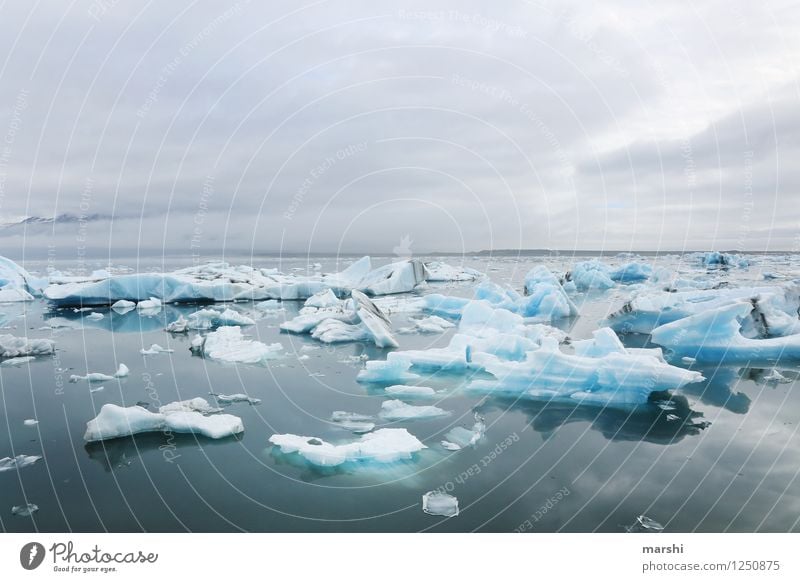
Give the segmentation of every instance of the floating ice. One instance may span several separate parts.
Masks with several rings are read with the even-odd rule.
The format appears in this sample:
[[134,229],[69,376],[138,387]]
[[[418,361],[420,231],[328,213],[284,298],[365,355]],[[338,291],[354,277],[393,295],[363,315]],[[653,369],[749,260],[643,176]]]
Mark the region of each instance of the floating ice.
[[221,408],[211,406],[208,401],[201,397],[196,397],[196,398],[170,403],[159,408],[159,412],[163,414],[169,414],[175,412],[198,412],[204,414],[212,414],[223,411]]
[[103,319],[104,319],[104,314],[97,312],[92,312],[86,316],[88,320],[93,321],[99,321]]
[[433,418],[450,415],[450,412],[432,405],[420,406],[410,405],[400,400],[390,400],[382,403],[380,417],[386,420],[407,420],[429,418]]
[[189,329],[189,323],[187,319],[180,315],[178,319],[169,323],[165,328],[165,331],[178,334],[183,333],[187,333]]
[[175,351],[172,349],[164,348],[158,344],[152,344],[150,348],[144,348],[140,349],[140,354],[145,355],[156,355],[160,353],[171,353]]
[[459,516],[458,498],[446,493],[438,491],[429,491],[422,496],[422,507],[424,512],[431,515],[450,517]]
[[0,472],[12,470],[17,470],[33,464],[42,458],[41,456],[29,455],[18,455],[13,458],[7,457],[0,459]]
[[29,339],[22,337],[18,337],[8,334],[0,334],[0,358],[14,358],[31,356],[48,355],[54,353],[54,341],[46,339]]
[[424,264],[427,274],[427,281],[433,282],[472,281],[485,277],[485,275],[479,271],[466,267],[455,267],[439,261],[431,261]]
[[633,524],[629,526],[625,526],[625,530],[629,533],[658,533],[664,531],[664,526],[658,522],[644,515],[640,515],[636,519]]
[[522,302],[522,308],[518,310],[521,315],[534,318],[541,322],[550,322],[560,318],[572,317],[578,314],[578,310],[557,279],[545,266],[540,265],[527,272],[524,288],[526,297]]
[[752,301],[755,308],[747,321],[743,322],[745,337],[763,337],[789,335],[800,332],[798,313],[800,306],[800,286],[794,283],[783,286],[732,288],[675,292],[648,292],[637,295],[623,305],[621,309],[611,314],[603,323],[619,332],[649,334],[658,326],[744,300]]
[[369,257],[364,257],[340,273],[320,274],[304,277],[280,273],[273,269],[258,269],[246,265],[232,266],[226,263],[213,263],[181,269],[167,274],[157,273],[109,276],[103,280],[58,283],[50,285],[44,292],[46,298],[57,305],[110,305],[120,300],[135,301],[140,309],[157,306],[155,302],[165,303],[210,301],[217,302],[245,299],[257,300],[274,299],[293,300],[306,299],[319,292],[331,289],[336,293],[343,294],[352,289],[358,289],[374,295],[408,292],[425,280],[426,272],[421,262],[414,260],[401,261],[372,270]]
[[370,332],[373,337],[375,344],[379,347],[398,347],[399,345],[390,332],[391,322],[385,314],[370,300],[362,293],[357,290],[353,290],[351,294],[354,301],[356,313],[364,325]]
[[749,262],[746,258],[736,254],[724,253],[717,251],[712,251],[701,255],[700,259],[702,264],[707,267],[728,267],[733,266],[743,268],[749,266]]
[[598,290],[605,290],[614,287],[615,283],[610,276],[610,270],[608,266],[601,262],[596,260],[577,262],[571,271],[565,274],[565,280],[573,283],[579,291]]
[[375,428],[375,424],[371,416],[362,414],[342,411],[334,411],[331,416],[331,421],[343,428],[351,431],[357,434],[361,434],[369,432]]
[[123,378],[128,376],[129,370],[127,366],[121,363],[113,376],[102,373],[92,372],[94,373],[88,373],[84,376],[78,375],[71,375],[69,380],[72,384],[80,381],[87,381],[91,383],[111,381],[117,378]]
[[[381,361],[377,360],[367,361],[364,368],[357,374],[357,381],[362,382],[389,383],[406,382],[417,380],[420,376],[409,371],[412,364],[408,359],[398,358],[392,358],[391,360]],[[390,359],[394,354],[389,354]]]
[[240,418],[226,414],[216,414],[208,416],[196,411],[191,403],[201,399],[170,404],[162,407],[158,413],[150,412],[140,406],[122,407],[112,404],[105,404],[96,418],[88,422],[84,438],[88,442],[128,436],[144,432],[157,432],[166,431],[199,434],[215,439],[223,438],[243,432],[244,428]]
[[282,355],[283,347],[280,343],[265,344],[255,340],[245,339],[239,327],[224,326],[204,336],[197,336],[192,341],[191,351],[212,359],[234,363],[262,364],[270,360],[278,358]]
[[315,294],[306,300],[304,304],[305,307],[312,307],[317,309],[338,307],[344,302],[338,298],[331,289],[325,289],[325,290]]
[[38,425],[38,421],[34,419],[27,419],[22,423],[26,426],[34,426]]
[[396,385],[385,387],[385,393],[389,395],[401,397],[429,397],[433,396],[437,393],[433,388],[424,386]]
[[195,330],[206,330],[221,326],[247,326],[256,324],[254,320],[231,309],[227,309],[220,311],[213,309],[203,309],[193,313],[188,316],[188,328]]
[[457,426],[445,433],[445,440],[442,441],[442,446],[449,450],[459,450],[466,447],[475,445],[483,438],[486,428],[485,422],[482,416],[475,412],[475,422],[470,430],[461,426]]
[[23,506],[13,506],[11,510],[12,515],[23,517],[29,517],[35,512],[39,510],[39,507],[35,504],[27,503]]
[[151,297],[149,298],[138,302],[136,306],[137,310],[158,310],[161,308],[162,304],[161,300],[156,297]]
[[584,404],[629,406],[647,403],[651,392],[678,388],[704,379],[700,373],[672,366],[649,354],[626,349],[619,341],[612,330],[604,328],[594,332],[595,338],[579,347],[579,352],[587,355],[574,355],[563,353],[554,338],[544,338],[539,349],[528,352],[523,362],[499,360],[488,361],[484,368],[497,380],[472,382],[471,389],[493,392],[507,393],[538,399],[551,398],[578,401]]
[[739,362],[790,359],[800,359],[800,334],[762,339],[751,339],[742,335],[743,324],[754,309],[753,303],[745,300],[693,315],[661,326],[653,330],[651,337],[653,342],[666,348],[676,357],[691,357],[702,362]]
[[39,279],[32,276],[28,272],[13,261],[5,257],[0,256],[0,302],[20,302],[33,300],[35,296],[40,295],[42,289],[47,283],[46,279]]
[[328,467],[338,466],[347,462],[378,463],[388,463],[411,459],[413,455],[427,447],[405,429],[393,429],[385,428],[361,436],[359,440],[339,445],[328,443],[319,438],[284,434],[277,434],[270,437],[269,442],[279,447],[284,454],[297,453],[313,465]]
[[413,326],[408,328],[405,328],[399,331],[405,333],[443,333],[448,329],[455,327],[455,324],[448,320],[434,315],[432,315],[424,318],[412,320]]
[[35,360],[35,356],[25,356],[21,357],[14,357],[10,358],[0,361],[0,366],[6,367],[15,366],[20,366]]
[[136,303],[132,301],[124,300],[125,299],[114,302],[111,306],[111,309],[118,313],[123,314],[127,313],[132,310],[136,309]]
[[256,405],[261,403],[260,399],[251,397],[245,394],[239,393],[228,395],[211,393],[219,402],[226,403],[231,403],[246,402],[252,405]]

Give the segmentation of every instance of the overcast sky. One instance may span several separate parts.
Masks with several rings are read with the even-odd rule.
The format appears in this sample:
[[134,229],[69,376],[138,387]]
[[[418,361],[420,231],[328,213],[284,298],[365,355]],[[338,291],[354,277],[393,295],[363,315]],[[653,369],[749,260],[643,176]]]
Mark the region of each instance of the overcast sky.
[[73,251],[84,248],[195,253],[304,251],[393,253],[518,248],[800,250],[800,4],[790,1],[764,2],[531,2],[346,1],[182,2],[32,0],[5,2],[0,9],[0,223],[8,224],[29,217],[78,216],[59,225],[7,226],[0,231],[0,254],[17,255],[54,244]]

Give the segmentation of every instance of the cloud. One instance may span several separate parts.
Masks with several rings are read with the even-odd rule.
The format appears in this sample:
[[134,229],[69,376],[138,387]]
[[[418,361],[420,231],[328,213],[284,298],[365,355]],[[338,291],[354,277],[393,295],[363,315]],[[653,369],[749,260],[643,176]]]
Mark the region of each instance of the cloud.
[[[491,7],[479,2],[310,2],[303,4],[181,2],[160,6],[83,0],[70,7],[54,1],[0,8],[0,220],[75,214],[110,216],[83,224],[88,244],[100,252],[188,252],[201,239],[202,253],[301,251],[389,252],[407,235],[417,251],[523,247],[645,249],[737,247],[752,251],[794,248],[798,232],[798,101],[799,13],[789,3],[713,3],[698,7],[644,5],[620,0],[592,8],[584,3],[513,2]],[[77,249],[75,223],[47,229],[28,228],[3,235],[7,254],[58,245],[70,256]]]

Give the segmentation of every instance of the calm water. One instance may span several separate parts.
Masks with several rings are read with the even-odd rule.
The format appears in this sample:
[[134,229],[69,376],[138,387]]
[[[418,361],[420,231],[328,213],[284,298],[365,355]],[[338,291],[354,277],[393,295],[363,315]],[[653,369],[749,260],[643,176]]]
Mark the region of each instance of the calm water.
[[[661,397],[659,402],[629,411],[478,397],[459,390],[464,378],[438,374],[419,383],[451,391],[437,405],[453,412],[446,418],[392,423],[407,429],[430,447],[413,461],[386,466],[322,471],[272,449],[267,440],[273,433],[295,433],[337,442],[354,436],[327,421],[335,409],[375,415],[385,396],[355,381],[361,354],[384,359],[385,351],[363,344],[324,346],[306,336],[280,334],[278,324],[295,315],[301,304],[285,303],[283,311],[267,317],[244,302],[233,307],[260,320],[245,332],[263,342],[282,342],[288,355],[266,367],[225,365],[190,355],[189,338],[164,333],[165,324],[198,308],[168,307],[151,317],[94,309],[106,316],[96,323],[71,310],[51,311],[39,300],[28,305],[0,304],[2,333],[55,339],[58,354],[18,367],[0,367],[0,456],[43,455],[42,461],[21,470],[0,473],[0,528],[6,531],[507,531],[620,531],[642,513],[662,523],[668,531],[800,531],[800,449],[796,423],[800,417],[800,394],[794,384],[765,384],[765,370],[734,367],[701,370],[710,380]],[[263,401],[260,405],[232,404],[228,411],[244,419],[243,436],[216,441],[189,436],[146,435],[86,445],[82,439],[86,424],[105,403],[152,406],[197,396],[209,398],[208,392],[244,392]],[[589,337],[599,319],[622,304],[630,290],[622,286],[605,293],[577,296],[582,316],[563,324],[573,338]],[[563,273],[575,258],[466,259],[464,264],[487,272],[494,281],[519,285],[525,272],[540,261]],[[457,425],[471,427],[476,410],[486,418],[486,438],[475,448],[448,454],[438,444],[447,430]],[[462,514],[450,519],[426,515],[421,508],[421,494],[442,486],[458,497]],[[747,270],[720,271],[708,276],[735,283],[760,282],[761,270],[786,273],[798,270],[798,261],[771,259]],[[91,393],[89,383],[68,384],[69,374],[112,373],[120,361],[131,367],[130,377],[103,384],[104,390]],[[446,345],[452,332],[442,335],[397,335],[403,350]],[[326,270],[345,266],[326,259],[282,260],[284,272],[320,261]],[[445,284],[420,291],[470,296],[472,284]],[[171,354],[142,357],[138,350],[156,343],[176,350]],[[28,502],[39,505],[32,517],[12,516],[10,507]],[[663,257],[658,263],[697,276],[704,272]],[[782,374],[796,381],[800,367],[781,364]],[[184,266],[177,259],[168,264],[138,265],[138,269]],[[646,345],[646,336],[623,338],[628,345]],[[407,315],[392,316],[396,328],[406,325]],[[258,259],[257,266],[277,266],[277,260]],[[40,421],[36,427],[22,425],[30,417]]]

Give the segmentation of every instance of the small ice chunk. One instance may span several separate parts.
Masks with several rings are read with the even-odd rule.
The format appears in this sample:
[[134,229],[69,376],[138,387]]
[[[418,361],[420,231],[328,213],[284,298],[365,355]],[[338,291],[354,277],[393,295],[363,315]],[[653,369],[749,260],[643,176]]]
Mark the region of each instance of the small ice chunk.
[[86,316],[87,319],[93,321],[99,321],[103,319],[104,319],[104,314],[97,312],[92,312]]
[[46,339],[29,339],[8,334],[2,334],[0,337],[0,358],[13,358],[30,356],[47,355],[54,353],[54,341]]
[[433,418],[450,415],[450,412],[435,406],[420,406],[410,405],[400,400],[390,400],[382,403],[380,415],[382,419],[391,420],[406,420],[426,418]]
[[776,369],[773,368],[769,373],[763,377],[764,382],[785,383],[790,383],[793,381],[789,378],[788,378],[782,374]]
[[204,414],[212,414],[222,411],[222,408],[212,407],[205,398],[197,397],[196,398],[170,403],[159,408],[159,412],[163,414],[169,414],[175,412],[198,412]]
[[124,363],[120,363],[117,370],[114,375],[115,378],[120,378],[127,377],[129,374],[129,369]]
[[356,462],[391,463],[412,458],[413,454],[427,447],[405,429],[395,428],[385,428],[361,436],[359,440],[339,445],[328,443],[319,438],[284,434],[275,434],[270,437],[269,442],[278,447],[285,454],[297,453],[313,465],[332,467],[341,465],[346,462]]
[[161,301],[157,298],[151,296],[149,299],[141,301],[137,303],[136,308],[140,310],[153,310],[160,309],[162,305]]
[[215,309],[203,309],[193,313],[188,316],[188,328],[196,330],[207,330],[222,326],[247,326],[256,324],[254,320],[229,308],[223,311],[219,311]]
[[313,295],[305,301],[304,306],[322,309],[327,308],[338,307],[342,302],[334,293],[330,288]]
[[156,355],[160,353],[171,353],[175,350],[161,347],[159,344],[152,344],[150,348],[145,349],[145,348],[140,349],[140,354],[145,355]]
[[89,373],[83,376],[79,375],[71,375],[68,382],[75,383],[80,381],[97,382],[101,382],[110,381],[115,378],[106,374],[100,373]]
[[433,396],[437,393],[433,388],[424,386],[396,385],[385,387],[386,394],[402,397],[429,397]]
[[282,356],[283,346],[279,343],[265,344],[258,341],[245,339],[240,328],[233,326],[223,326],[212,332],[208,333],[205,337],[197,336],[192,343],[192,350],[209,358],[232,363],[262,364],[269,360]]
[[664,531],[664,526],[660,523],[644,515],[639,515],[631,526],[625,526],[625,530],[630,533],[658,533]]
[[26,503],[26,505],[13,506],[10,512],[14,515],[22,517],[29,517],[35,512],[39,510],[39,508],[36,504],[30,503]]
[[422,507],[424,512],[431,515],[450,517],[454,517],[459,515],[458,499],[455,497],[446,493],[438,491],[429,491],[422,496]]
[[122,299],[115,302],[111,305],[111,309],[120,314],[124,314],[136,309],[137,305],[135,302],[127,300]]
[[211,395],[215,397],[219,402],[228,403],[246,402],[252,405],[261,404],[261,399],[251,397],[245,394],[239,393],[229,395],[212,393]]
[[417,380],[421,377],[409,371],[412,364],[408,359],[397,358],[384,361],[376,360],[367,361],[365,368],[358,373],[357,378],[357,382],[381,382],[390,383],[407,382]]
[[104,390],[104,386],[97,386],[99,387],[90,388],[90,393],[94,393],[99,392]]
[[38,425],[38,420],[32,419],[27,419],[22,423],[26,426],[34,426]]
[[461,450],[462,446],[452,442],[446,440],[442,440],[441,443],[442,447],[446,449],[446,450],[453,451]]
[[7,457],[0,459],[0,472],[18,469],[31,465],[42,458],[41,456],[31,455],[18,455],[13,458]]
[[35,359],[33,356],[24,356],[22,357],[15,357],[4,360],[0,362],[0,366],[8,367],[15,366],[20,366],[32,361]]
[[372,421],[373,417],[357,413],[341,411],[334,411],[331,416],[331,421],[337,424],[344,429],[349,430],[357,434],[361,434],[369,432],[375,428],[375,424]]
[[189,328],[189,323],[187,319],[180,315],[178,319],[170,323],[165,327],[165,331],[172,333],[187,333]]

